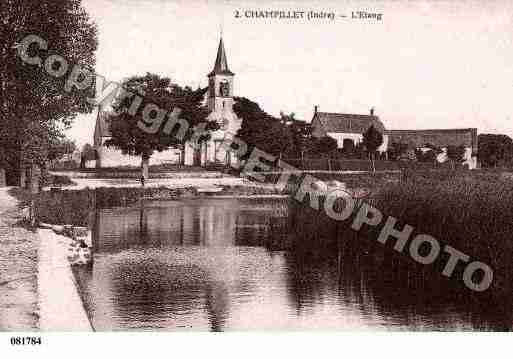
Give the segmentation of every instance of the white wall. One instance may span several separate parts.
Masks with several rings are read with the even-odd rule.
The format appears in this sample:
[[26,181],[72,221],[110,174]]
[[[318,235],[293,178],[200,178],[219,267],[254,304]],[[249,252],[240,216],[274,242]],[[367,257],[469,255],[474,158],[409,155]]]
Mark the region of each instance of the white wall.
[[[119,150],[113,147],[100,146],[97,150],[100,161],[101,167],[115,167],[124,166],[139,167],[141,164],[141,156],[133,156],[125,155]],[[161,152],[155,152],[150,158],[150,165],[157,165],[169,163],[179,163],[180,159],[180,150],[176,149],[171,149]]]
[[[330,132],[326,135],[336,140],[337,142],[338,148],[343,148],[343,141],[346,139],[352,139],[355,145],[362,142],[363,136],[362,134],[356,133],[336,133]],[[388,135],[384,135],[383,138],[383,143],[378,149],[379,152],[384,152],[387,150],[388,146]]]
[[[472,148],[470,147],[466,147],[465,150],[463,158],[464,158],[463,164],[468,166],[471,170],[477,168],[477,158],[476,156],[472,156]],[[441,151],[444,151],[437,156],[437,161],[441,163],[445,162],[448,160],[447,153],[447,148],[443,147]]]

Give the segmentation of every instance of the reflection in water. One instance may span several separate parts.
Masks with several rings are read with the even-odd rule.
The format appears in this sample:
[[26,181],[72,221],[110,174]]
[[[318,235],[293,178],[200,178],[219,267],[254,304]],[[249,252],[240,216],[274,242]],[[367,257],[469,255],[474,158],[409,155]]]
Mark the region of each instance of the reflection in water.
[[75,270],[86,307],[97,330],[190,330],[301,329],[372,330],[381,329],[404,330],[507,330],[511,328],[510,305],[492,296],[478,295],[443,277],[433,268],[415,266],[404,258],[338,227],[323,222],[322,228],[294,221],[294,212],[286,219],[287,202],[283,200],[192,199],[182,201],[150,202],[140,207],[105,209],[97,211],[93,240],[95,249],[93,268]]

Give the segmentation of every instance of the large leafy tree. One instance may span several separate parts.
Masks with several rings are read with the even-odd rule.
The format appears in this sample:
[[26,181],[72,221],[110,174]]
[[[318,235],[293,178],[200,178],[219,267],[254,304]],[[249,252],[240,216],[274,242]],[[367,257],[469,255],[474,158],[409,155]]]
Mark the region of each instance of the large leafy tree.
[[311,156],[320,157],[324,157],[329,155],[335,151],[338,147],[337,141],[331,137],[327,136],[323,136],[325,137],[315,138],[315,137],[310,139],[308,144],[310,153]]
[[478,137],[478,154],[482,167],[495,167],[501,165],[509,165],[513,164],[513,141],[508,135],[494,134],[480,134]]
[[[149,73],[143,76],[134,76],[126,80],[123,84],[124,90],[142,97],[142,101],[137,111],[129,111],[134,101],[134,96],[123,98],[114,102],[113,106],[114,114],[109,117],[111,138],[106,141],[106,145],[118,148],[125,154],[140,156],[141,160],[142,177],[147,178],[149,160],[155,151],[163,151],[173,147],[183,147],[184,143],[194,135],[193,129],[204,122],[204,134],[198,138],[198,142],[208,139],[208,131],[218,129],[217,123],[208,123],[206,119],[208,112],[202,104],[207,88],[194,90],[189,87],[182,87],[171,82],[169,78]],[[176,107],[181,110],[180,118],[188,122],[188,130],[185,136],[177,136],[180,126],[176,126],[170,131],[164,131],[169,117],[166,115],[159,123],[158,128],[149,128],[152,126],[146,126],[148,118],[157,118],[157,111],[144,118],[144,110],[148,105],[166,113],[172,112]]]
[[305,153],[318,153],[316,145],[318,141],[312,137],[312,129],[311,124],[304,122],[306,121],[297,120],[294,113],[288,114],[280,113],[281,121],[284,126],[285,135],[288,137],[287,146],[287,156],[295,158],[303,158]]
[[251,148],[257,148],[260,150],[273,155],[277,157],[286,154],[291,145],[291,141],[290,134],[285,131],[285,126],[281,119],[278,119],[270,115],[260,108],[257,103],[243,97],[235,97],[235,101],[234,110],[238,117],[242,119],[241,129],[237,133],[238,138],[246,143],[249,149],[248,154],[251,153]]
[[238,132],[237,136],[247,144],[250,150],[246,153],[251,153],[251,148],[256,148],[277,157],[288,159],[300,159],[304,153],[311,153],[313,149],[318,150],[318,140],[312,137],[311,128],[310,124],[300,120],[296,119],[294,113],[289,114],[281,113],[279,119],[267,113],[255,102],[243,97],[236,97],[235,100],[234,110],[239,118],[243,119],[241,128]]
[[372,124],[363,134],[362,142],[365,147],[370,159],[373,172],[375,172],[375,164],[374,160],[375,158],[375,154],[378,148],[382,145],[383,141],[383,137],[382,133],[377,130]]
[[238,131],[237,136],[248,145],[249,150],[245,157],[250,153],[252,148],[256,148],[267,153],[286,160],[298,160],[292,163],[298,162],[306,154],[311,157],[323,157],[337,148],[336,140],[328,137],[318,138],[313,137],[310,124],[300,120],[296,119],[294,113],[286,114],[282,112],[279,118],[272,116],[267,113],[255,102],[243,97],[236,97],[235,100],[234,110],[238,117],[242,118],[242,125],[240,130]]
[[48,43],[48,49],[29,48],[29,54],[36,54],[44,60],[51,54],[62,56],[70,65],[70,70],[75,64],[93,69],[95,62],[94,53],[97,47],[97,32],[96,28],[81,5],[81,0],[3,0],[0,10],[0,109],[2,124],[0,128],[0,151],[3,155],[3,161],[9,169],[16,170],[22,165],[41,162],[45,154],[51,153],[51,146],[62,134],[58,125],[70,126],[77,113],[86,113],[92,110],[92,106],[86,99],[92,95],[92,85],[89,91],[79,90],[65,91],[64,86],[68,75],[56,78],[49,75],[40,67],[24,63],[17,52],[23,39],[30,34],[37,35]]

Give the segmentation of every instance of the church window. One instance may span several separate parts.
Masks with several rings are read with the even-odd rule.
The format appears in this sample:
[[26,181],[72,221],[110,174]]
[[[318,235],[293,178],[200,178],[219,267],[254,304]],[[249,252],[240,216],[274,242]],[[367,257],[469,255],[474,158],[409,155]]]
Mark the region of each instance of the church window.
[[228,97],[229,95],[229,86],[228,82],[224,81],[220,83],[220,93],[222,97]]

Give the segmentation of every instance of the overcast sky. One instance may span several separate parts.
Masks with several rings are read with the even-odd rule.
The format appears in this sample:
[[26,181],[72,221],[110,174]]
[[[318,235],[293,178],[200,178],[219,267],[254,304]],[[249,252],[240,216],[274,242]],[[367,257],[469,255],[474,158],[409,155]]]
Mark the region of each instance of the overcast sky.
[[[258,102],[265,111],[278,116],[280,111],[295,112],[297,118],[310,121],[314,105],[319,105],[321,111],[332,112],[365,113],[373,106],[388,129],[477,127],[479,132],[505,133],[513,137],[512,89],[513,84],[513,0],[479,2],[475,1],[254,1],[84,0],[84,5],[99,28],[99,47],[97,53],[97,72],[112,80],[119,80],[127,76],[152,72],[171,77],[177,83],[194,87],[207,85],[207,73],[212,70],[222,25],[229,66],[235,74],[235,93]],[[246,18],[245,10],[323,11],[336,13],[335,20],[295,20]],[[80,116],[68,134],[80,144],[92,143],[95,115]],[[382,21],[350,19],[352,10],[383,13]],[[242,18],[235,18],[235,10],[240,10]]]

